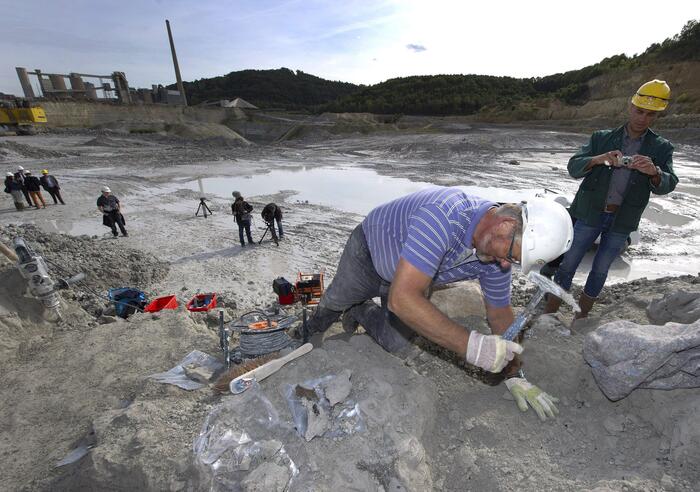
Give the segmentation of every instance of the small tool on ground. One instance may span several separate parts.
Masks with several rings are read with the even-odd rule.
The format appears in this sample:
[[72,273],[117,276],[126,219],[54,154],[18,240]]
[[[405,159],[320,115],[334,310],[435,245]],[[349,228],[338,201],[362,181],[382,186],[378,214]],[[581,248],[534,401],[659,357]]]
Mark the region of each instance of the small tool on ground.
[[313,345],[308,342],[290,353],[280,358],[271,361],[255,369],[232,380],[229,385],[230,393],[237,394],[242,393],[251,386],[254,381],[260,381],[275,373],[282,368],[285,364],[302,356],[309,352],[313,349]]
[[259,367],[278,358],[279,356],[279,352],[275,352],[238,364],[230,365],[228,370],[220,375],[213,385],[214,391],[221,394],[229,392],[229,385],[231,381],[241,376],[246,374]]
[[581,310],[572,295],[553,281],[536,272],[532,271],[528,274],[528,279],[538,287],[538,291],[533,297],[524,310],[518,315],[514,321],[501,337],[506,340],[514,340],[527,324],[534,314],[538,305],[547,293],[557,296],[565,302],[571,305],[577,313]]

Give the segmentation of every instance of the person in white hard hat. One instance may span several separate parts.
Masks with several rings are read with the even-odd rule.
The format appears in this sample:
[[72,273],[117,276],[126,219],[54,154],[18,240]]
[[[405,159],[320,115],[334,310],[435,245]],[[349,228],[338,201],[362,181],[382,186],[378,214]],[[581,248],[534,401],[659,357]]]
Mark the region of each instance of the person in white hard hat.
[[125,226],[125,220],[121,212],[121,205],[119,199],[111,193],[111,189],[107,186],[103,186],[101,189],[101,195],[97,200],[97,208],[102,213],[104,225],[110,228],[114,237],[118,237],[117,226],[118,226],[123,236],[128,236]]
[[[672,192],[679,181],[673,169],[673,145],[649,128],[667,107],[671,94],[668,84],[661,80],[653,80],[643,84],[631,98],[628,110],[628,121],[618,128],[594,132],[587,144],[568,161],[569,175],[583,179],[570,208],[572,217],[576,220],[573,245],[562,260],[553,279],[566,290],[570,289],[573,278],[583,257],[600,235],[600,242],[579,301],[581,311],[575,315],[575,319],[587,317],[604,286],[610,267],[627,243],[627,239],[631,232],[636,231],[651,194],[662,195]],[[559,298],[550,295],[545,310],[546,314],[556,312],[562,303]]]
[[[571,220],[564,207],[552,201],[539,199],[523,204],[499,204],[466,194],[459,188],[431,187],[377,207],[356,227],[346,244],[335,277],[326,290],[308,324],[311,333],[323,332],[342,315],[343,328],[351,334],[359,325],[387,351],[402,354],[409,348],[416,333],[465,358],[467,362],[493,373],[500,373],[508,379],[506,383],[521,409],[526,410],[528,402],[542,420],[557,413],[554,398],[526,380],[518,356],[523,346],[500,337],[515,320],[510,300],[512,264],[520,265],[524,273],[557,257],[569,248],[573,236]],[[493,335],[484,335],[475,330],[470,331],[449,318],[427,298],[431,287],[469,279],[479,279],[486,308],[487,320]],[[381,306],[371,300],[377,297],[381,298]]]
[[26,184],[26,175],[25,170],[22,166],[18,166],[14,175],[16,179],[21,185],[21,190],[29,206],[35,206],[31,199]]

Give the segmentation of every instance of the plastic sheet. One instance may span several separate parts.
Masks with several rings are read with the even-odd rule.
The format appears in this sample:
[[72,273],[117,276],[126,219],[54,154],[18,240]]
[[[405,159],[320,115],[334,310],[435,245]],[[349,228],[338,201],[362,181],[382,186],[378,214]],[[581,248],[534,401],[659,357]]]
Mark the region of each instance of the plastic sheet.
[[287,452],[281,439],[286,435],[292,435],[291,430],[280,421],[278,413],[262,391],[256,382],[251,387],[240,395],[231,396],[226,398],[210,412],[193,444],[195,460],[211,491],[236,491],[245,490],[254,485],[254,490],[287,490],[295,477],[299,474],[299,469]]
[[[285,385],[283,390],[297,433],[308,441],[317,436],[329,438],[337,438],[342,437],[366,430],[366,426],[358,403],[350,399],[331,405],[326,395],[326,390],[329,384],[339,376],[329,375],[319,378],[305,381],[295,385]],[[306,394],[300,396],[300,392]]]
[[185,371],[185,367],[190,365],[207,368],[213,373],[223,368],[223,364],[214,357],[200,351],[196,350],[191,352],[174,367],[166,372],[149,375],[149,378],[161,383],[172,384],[186,390],[195,390],[207,386],[204,384],[193,380],[188,377]]

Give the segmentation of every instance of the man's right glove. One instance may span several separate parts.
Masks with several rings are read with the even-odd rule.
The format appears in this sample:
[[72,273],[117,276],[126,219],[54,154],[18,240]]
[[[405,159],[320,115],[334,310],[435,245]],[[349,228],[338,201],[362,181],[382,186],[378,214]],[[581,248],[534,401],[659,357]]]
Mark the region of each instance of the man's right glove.
[[528,404],[534,409],[541,421],[545,421],[547,417],[554,418],[559,412],[555,404],[560,400],[550,395],[542,390],[538,387],[528,382],[525,378],[514,377],[506,380],[506,386],[513,396],[519,409],[524,412],[528,410]]
[[515,354],[520,354],[523,350],[522,346],[514,342],[505,340],[500,335],[484,335],[474,330],[470,332],[465,359],[469,363],[482,368],[490,372],[498,373],[514,358]]

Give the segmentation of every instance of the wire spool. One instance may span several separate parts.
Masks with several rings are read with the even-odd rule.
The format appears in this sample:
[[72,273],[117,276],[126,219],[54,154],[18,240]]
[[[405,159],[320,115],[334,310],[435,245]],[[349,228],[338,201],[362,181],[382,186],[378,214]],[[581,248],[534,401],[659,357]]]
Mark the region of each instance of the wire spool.
[[242,356],[247,357],[254,356],[258,356],[282,350],[287,347],[292,343],[292,339],[288,336],[284,327],[273,326],[267,329],[245,329],[241,330],[240,335],[239,348]]
[[247,313],[240,318],[241,323],[236,326],[240,335],[238,351],[241,357],[245,358],[258,357],[270,353],[279,351],[292,345],[294,341],[287,335],[286,331],[294,320],[294,317],[281,317],[276,321],[271,320],[269,315],[263,311],[253,311],[255,312]]

